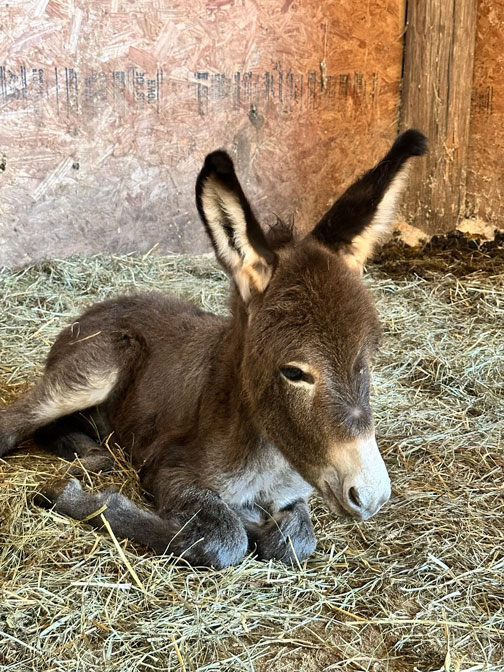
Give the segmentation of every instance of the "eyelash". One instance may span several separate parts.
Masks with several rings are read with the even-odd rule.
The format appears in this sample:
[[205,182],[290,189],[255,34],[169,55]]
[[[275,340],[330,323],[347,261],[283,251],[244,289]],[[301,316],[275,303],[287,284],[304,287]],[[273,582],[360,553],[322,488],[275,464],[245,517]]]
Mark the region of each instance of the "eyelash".
[[306,382],[311,384],[315,383],[312,375],[304,372],[300,368],[292,366],[280,367],[280,372],[285,378],[291,382]]

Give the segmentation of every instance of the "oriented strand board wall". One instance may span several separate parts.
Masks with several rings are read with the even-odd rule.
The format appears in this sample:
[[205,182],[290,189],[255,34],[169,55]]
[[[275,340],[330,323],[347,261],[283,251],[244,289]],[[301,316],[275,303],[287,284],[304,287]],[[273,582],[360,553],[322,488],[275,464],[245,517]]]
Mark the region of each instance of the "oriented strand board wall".
[[39,258],[112,250],[147,250],[159,242],[158,250],[204,251],[208,248],[193,205],[194,180],[206,153],[223,145],[234,154],[245,187],[264,221],[273,221],[274,213],[294,219],[303,230],[313,223],[344,184],[380,156],[395,135],[401,65],[404,0],[329,0],[325,2],[289,0],[107,0],[14,0],[0,6],[0,266],[16,266]]
[[492,224],[504,228],[504,0],[480,0],[479,5],[474,70],[467,196],[468,215],[475,215]]

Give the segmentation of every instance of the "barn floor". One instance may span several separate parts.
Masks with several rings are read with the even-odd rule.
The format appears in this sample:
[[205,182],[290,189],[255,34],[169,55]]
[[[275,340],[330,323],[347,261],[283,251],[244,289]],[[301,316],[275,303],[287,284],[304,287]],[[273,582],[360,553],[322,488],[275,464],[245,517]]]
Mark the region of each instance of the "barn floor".
[[[34,506],[32,499],[41,484],[69,466],[56,458],[24,452],[0,460],[0,670],[85,672],[190,671],[319,672],[323,670],[404,672],[504,670],[504,251],[502,238],[484,247],[456,236],[432,243],[421,252],[390,244],[369,271],[386,335],[375,365],[373,398],[379,442],[393,480],[393,499],[376,518],[361,524],[333,518],[319,500],[313,501],[319,548],[306,565],[295,570],[247,559],[241,566],[220,572],[180,567],[135,546]],[[12,400],[33,381],[59,328],[91,301],[135,288],[156,288],[180,294],[210,309],[223,310],[227,287],[226,279],[209,258],[160,257],[100,256],[49,262],[14,273],[0,273],[0,405]],[[113,481],[138,498],[137,482],[125,459],[120,457],[112,476],[89,476],[89,487]]]

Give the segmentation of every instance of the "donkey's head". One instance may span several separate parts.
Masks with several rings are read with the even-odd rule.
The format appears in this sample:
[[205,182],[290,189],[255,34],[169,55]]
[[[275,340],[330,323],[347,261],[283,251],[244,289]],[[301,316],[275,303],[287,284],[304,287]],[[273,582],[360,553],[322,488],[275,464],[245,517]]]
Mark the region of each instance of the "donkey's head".
[[196,185],[197,206],[220,262],[234,281],[236,289],[236,318],[242,326],[244,347],[240,375],[253,423],[264,438],[274,443],[301,475],[321,492],[331,509],[344,511],[363,520],[377,512],[390,496],[389,477],[376,443],[374,425],[369,401],[370,361],[380,339],[380,327],[372,299],[362,280],[362,269],[375,244],[386,233],[393,218],[397,201],[405,182],[408,158],[426,152],[426,139],[419,131],[409,130],[398,137],[386,156],[345,191],[307,236],[276,245],[269,241],[257,221],[238,181],[230,157],[221,150],[208,155]]

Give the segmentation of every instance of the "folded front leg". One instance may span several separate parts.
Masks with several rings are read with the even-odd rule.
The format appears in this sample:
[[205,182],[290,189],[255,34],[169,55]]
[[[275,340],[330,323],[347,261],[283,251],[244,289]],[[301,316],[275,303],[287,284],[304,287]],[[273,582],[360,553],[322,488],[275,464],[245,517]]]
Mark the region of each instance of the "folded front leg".
[[176,483],[176,479],[171,479],[162,492],[155,488],[154,493],[157,511],[162,518],[176,524],[178,531],[170,546],[170,550],[176,548],[179,555],[183,550],[183,556],[193,565],[211,565],[217,568],[235,565],[242,561],[248,549],[248,539],[245,527],[239,516],[215,492],[193,485]]
[[104,525],[102,515],[106,518],[116,537],[127,538],[150,548],[158,554],[170,553],[183,558],[194,566],[212,566],[218,569],[239,563],[247,551],[247,536],[243,524],[235,513],[214,493],[192,487],[185,490],[184,506],[175,510],[165,508],[159,513],[152,513],[140,507],[113,488],[96,494],[86,491],[76,479],[57,483],[44,490],[37,502],[54,505],[56,511],[99,528]]
[[114,488],[109,488],[103,492],[97,493],[92,493],[84,489],[79,481],[73,478],[55,481],[44,487],[36,498],[36,503],[45,506],[51,506],[59,513],[99,528],[104,526],[103,517],[107,520],[117,538],[127,538],[150,548],[158,554],[162,554],[169,551],[170,542],[178,531],[176,525],[165,520],[156,515],[141,508],[128,498],[120,493]]
[[258,556],[262,559],[277,559],[287,564],[294,565],[308,558],[314,551],[317,543],[310,516],[308,504],[304,499],[300,499],[271,517],[269,521],[261,525],[254,525],[249,528],[249,538],[255,544]]

